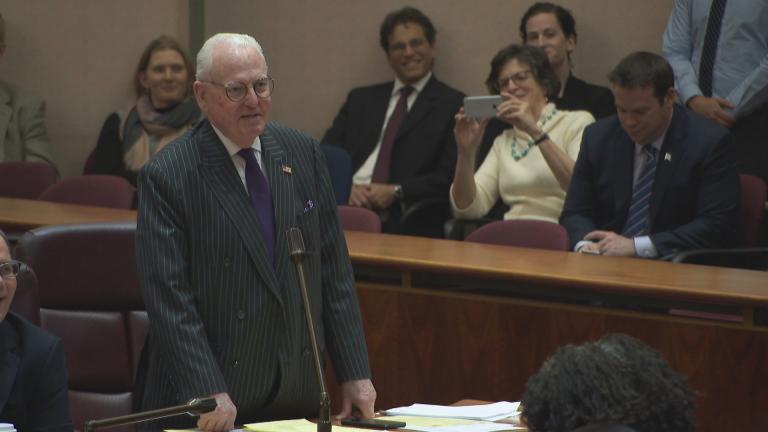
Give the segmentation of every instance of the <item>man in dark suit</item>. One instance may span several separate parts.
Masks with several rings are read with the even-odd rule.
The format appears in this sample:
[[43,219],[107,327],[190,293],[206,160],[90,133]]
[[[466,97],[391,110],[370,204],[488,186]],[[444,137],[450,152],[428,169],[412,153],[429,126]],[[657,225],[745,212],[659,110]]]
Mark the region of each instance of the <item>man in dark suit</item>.
[[440,82],[431,72],[436,52],[435,29],[428,17],[415,8],[406,7],[388,15],[382,23],[380,31],[380,44],[396,77],[395,81],[352,90],[322,141],[345,149],[351,155],[354,174],[350,205],[370,208],[380,213],[385,231],[421,235],[439,235],[442,231],[442,224],[449,215],[445,206],[445,214],[424,222],[424,226],[405,232],[398,222],[409,205],[429,199],[442,199],[447,203],[449,188],[456,159],[456,146],[453,136],[454,117],[463,103],[463,94]]
[[[14,85],[0,80],[0,162],[18,161],[44,162],[55,166],[52,149],[48,137],[45,122],[45,102]],[[6,51],[5,27],[5,21],[0,13],[0,60]]]
[[[207,118],[183,137],[168,145],[144,167],[138,178],[139,202],[137,249],[140,279],[150,320],[149,357],[142,409],[151,409],[182,403],[193,397],[215,396],[219,404],[215,411],[201,416],[196,426],[207,431],[232,429],[236,424],[272,419],[318,416],[319,390],[295,271],[289,259],[285,233],[291,226],[301,228],[307,251],[304,266],[321,351],[328,350],[341,384],[343,404],[341,417],[349,416],[354,404],[364,417],[372,417],[375,396],[350,264],[324,159],[318,143],[297,131],[268,122],[273,85],[260,45],[250,36],[219,33],[208,40],[198,55],[194,91],[200,108]],[[186,426],[178,420],[149,427]]]
[[726,247],[735,244],[739,197],[738,181],[729,154],[730,135],[724,128],[676,104],[672,68],[662,57],[651,53],[637,52],[625,57],[609,75],[612,91],[615,97],[618,115],[601,120],[585,129],[581,150],[575,166],[560,222],[568,230],[573,247],[576,251],[623,256],[658,257],[689,249]]
[[21,267],[20,263],[11,259],[6,236],[0,230],[0,423],[12,423],[17,431],[30,432],[70,432],[74,429],[69,409],[67,374],[63,348],[60,339],[30,323],[20,316],[9,311],[17,286],[16,278]]

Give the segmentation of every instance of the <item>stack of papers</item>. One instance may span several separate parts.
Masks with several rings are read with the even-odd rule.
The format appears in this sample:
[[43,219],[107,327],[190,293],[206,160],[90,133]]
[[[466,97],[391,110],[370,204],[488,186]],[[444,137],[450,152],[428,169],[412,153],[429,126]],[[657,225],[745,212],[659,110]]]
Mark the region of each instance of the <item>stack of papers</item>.
[[514,416],[518,414],[519,402],[499,402],[490,404],[465,406],[453,406],[418,404],[414,404],[410,406],[391,409],[387,410],[388,415],[447,418],[493,421]]
[[428,432],[488,432],[526,430],[526,428],[515,426],[511,424],[496,423],[485,421],[479,421],[463,419],[449,418],[438,418],[414,416],[389,416],[382,419],[397,421],[401,421],[406,423],[405,430],[411,431]]

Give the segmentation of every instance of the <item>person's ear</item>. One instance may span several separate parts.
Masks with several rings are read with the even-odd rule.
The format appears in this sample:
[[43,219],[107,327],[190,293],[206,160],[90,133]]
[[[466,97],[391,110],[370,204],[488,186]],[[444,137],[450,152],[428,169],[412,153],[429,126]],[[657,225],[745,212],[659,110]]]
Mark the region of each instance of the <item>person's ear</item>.
[[574,34],[570,36],[566,37],[566,49],[567,53],[571,53],[574,51],[577,44],[577,38]]
[[148,86],[146,82],[146,73],[143,71],[142,71],[138,73],[139,82],[145,90],[149,87]]
[[669,88],[666,93],[664,97],[665,106],[666,105],[670,106],[674,104],[677,99],[677,93],[675,89],[673,88]]
[[205,90],[204,86],[202,82],[195,80],[192,87],[193,91],[198,106],[203,113],[207,113],[207,105],[204,98]]

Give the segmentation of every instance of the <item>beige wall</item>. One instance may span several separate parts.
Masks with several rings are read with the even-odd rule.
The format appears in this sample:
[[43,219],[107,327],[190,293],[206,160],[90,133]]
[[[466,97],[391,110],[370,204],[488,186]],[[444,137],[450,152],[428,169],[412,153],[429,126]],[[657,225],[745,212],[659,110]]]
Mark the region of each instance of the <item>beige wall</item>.
[[[378,43],[378,26],[385,13],[409,3],[429,14],[438,29],[438,59],[435,71],[442,80],[467,93],[481,95],[490,57],[502,46],[517,39],[518,18],[533,1],[501,0],[456,1],[452,0],[385,1],[357,0],[209,0],[205,2],[206,37],[221,30],[251,33],[263,43],[277,84],[272,118],[321,137],[352,87],[391,79],[391,73]],[[188,39],[188,0],[66,0],[0,0],[0,9],[7,22],[8,51],[0,63],[0,79],[11,81],[47,99],[47,123],[59,166],[64,175],[78,175],[108,113],[132,103],[131,80],[138,57],[147,42],[163,32],[176,37],[185,45]],[[659,50],[661,35],[674,0],[561,0],[575,13],[580,40],[575,56],[576,74],[590,81],[605,83],[605,75],[621,56],[636,49]]]
[[150,40],[163,33],[176,37],[185,45],[188,38],[187,0],[135,0],[127,1],[65,0],[0,0],[0,9],[6,21],[7,52],[0,62],[0,79],[12,82],[47,100],[47,125],[60,171],[65,175],[80,174],[85,159],[94,146],[101,126],[107,114],[133,102],[132,83],[134,70],[143,49]]
[[[272,75],[278,80],[273,102],[273,119],[301,129],[319,138],[327,128],[352,87],[391,79],[392,75],[378,44],[378,26],[386,13],[407,4],[417,7],[430,17],[437,28],[438,59],[435,69],[437,76],[467,94],[485,94],[483,82],[487,74],[490,60],[497,50],[509,43],[519,41],[518,30],[519,19],[532,1],[508,0],[417,0],[411,1],[329,0],[255,1],[245,0],[206,1],[206,36],[221,31],[247,32],[255,36],[264,46]],[[661,36],[674,0],[560,0],[559,3],[571,9],[576,17],[579,44],[574,55],[577,75],[590,81],[606,84],[605,76],[623,55],[635,50],[660,51]]]

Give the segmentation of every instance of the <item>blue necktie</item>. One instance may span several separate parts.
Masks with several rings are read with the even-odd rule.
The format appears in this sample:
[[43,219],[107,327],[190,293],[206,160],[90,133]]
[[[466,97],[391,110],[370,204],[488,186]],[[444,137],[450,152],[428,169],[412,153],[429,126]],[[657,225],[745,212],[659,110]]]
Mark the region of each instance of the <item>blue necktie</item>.
[[256,213],[268,254],[274,264],[275,234],[274,208],[270,190],[265,177],[260,168],[252,148],[242,149],[236,153],[245,160],[245,176],[246,184],[251,203]]
[[726,5],[726,0],[712,0],[709,14],[701,57],[699,72],[699,86],[704,96],[708,97],[712,97],[713,74],[718,42],[721,30],[724,13]]
[[628,238],[632,238],[648,234],[649,222],[649,204],[653,186],[656,167],[656,155],[657,151],[651,144],[646,144],[643,148],[646,158],[641,173],[634,186],[628,218],[622,233],[622,235]]

